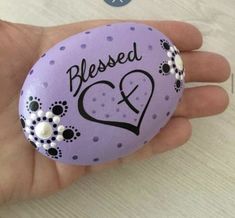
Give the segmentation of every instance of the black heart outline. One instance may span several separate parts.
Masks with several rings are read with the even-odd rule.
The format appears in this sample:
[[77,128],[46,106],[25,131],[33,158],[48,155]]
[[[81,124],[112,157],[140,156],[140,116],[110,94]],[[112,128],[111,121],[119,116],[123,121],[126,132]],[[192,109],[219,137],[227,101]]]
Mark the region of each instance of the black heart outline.
[[86,111],[83,104],[86,93],[89,89],[95,85],[99,84],[103,84],[107,85],[113,89],[115,88],[115,85],[109,81],[103,80],[104,81],[99,81],[92,84],[85,88],[81,93],[78,99],[78,109],[81,116],[88,120],[98,123],[109,125],[126,129],[132,132],[138,136],[140,131],[140,127],[144,116],[147,109],[151,100],[155,87],[155,85],[153,77],[147,72],[143,70],[137,69],[132,71],[131,71],[124,76],[121,80],[119,84],[120,91],[122,91],[123,86],[123,82],[125,78],[129,75],[133,73],[142,73],[148,77],[151,83],[152,87],[151,93],[143,111],[142,112],[138,122],[138,124],[136,127],[135,125],[124,122],[113,121],[101,120],[95,118],[89,115]]

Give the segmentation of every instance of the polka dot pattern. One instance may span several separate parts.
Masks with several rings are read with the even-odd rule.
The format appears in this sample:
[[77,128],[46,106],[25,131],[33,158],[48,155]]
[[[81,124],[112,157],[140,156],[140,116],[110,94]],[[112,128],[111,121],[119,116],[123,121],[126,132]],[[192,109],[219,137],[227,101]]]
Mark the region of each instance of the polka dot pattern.
[[[43,78],[38,84],[42,91],[43,95],[33,96],[25,96],[28,94],[27,89],[21,90],[20,94],[25,99],[25,105],[27,110],[23,110],[23,114],[20,118],[20,123],[23,128],[25,133],[33,147],[49,157],[55,159],[62,159],[72,163],[86,162],[90,164],[104,161],[105,157],[99,149],[103,149],[106,142],[101,132],[95,130],[88,134],[83,134],[83,128],[84,122],[79,123],[76,117],[71,118],[74,113],[74,107],[69,98],[65,98],[68,102],[60,99],[62,92],[53,98],[52,102],[45,101],[43,94],[49,92],[53,87],[53,82]],[[120,83],[107,75],[104,80],[108,80],[115,85],[114,91],[108,87],[100,87],[100,92],[94,92],[86,99],[88,103],[84,105],[87,113],[94,118],[114,122],[123,122],[137,127],[140,120],[140,115],[145,108],[147,100],[151,93],[149,86],[149,79],[143,76],[139,78],[133,77],[128,78],[123,85],[124,98],[120,93],[119,87]],[[143,56],[143,64],[145,54],[154,55],[156,51],[164,53],[160,57],[160,62],[158,59],[152,62],[155,68],[146,66],[146,69],[150,69],[154,79],[166,76],[176,78],[171,87],[175,94],[172,94],[170,89],[161,93],[161,103],[170,106],[177,93],[182,90],[183,84],[184,72],[178,50],[165,38],[160,35],[158,41],[145,40],[140,46],[141,40],[137,40],[137,46],[138,56]],[[55,50],[58,54],[58,57],[49,51],[41,56],[40,64],[43,62],[48,68],[47,73],[54,74],[54,72],[61,63],[61,56],[69,54],[73,48],[65,40],[55,46]],[[101,33],[102,41],[99,37],[99,42],[105,49],[112,48],[117,43],[116,50],[125,53],[127,49],[132,48],[129,45],[124,48],[122,45],[118,48],[119,36],[115,31],[115,24],[108,24],[106,30]],[[92,50],[93,44],[92,39],[97,37],[98,28],[81,33],[84,35],[76,41],[77,48],[81,54],[87,54],[87,49]],[[142,33],[146,33],[149,40],[155,33],[154,28],[133,23],[125,26],[125,34],[127,41],[136,34]],[[114,136],[114,142],[109,144],[116,153],[123,154],[130,149],[130,144],[123,138]],[[148,129],[147,124],[151,125],[161,120],[159,109],[153,110],[152,107],[147,108],[143,126]],[[45,139],[38,137],[43,131],[36,132],[38,124],[46,121],[52,130],[49,137]],[[85,139],[95,146],[100,146],[94,154],[85,160],[84,155],[87,151],[82,146]],[[116,135],[122,130],[123,135],[134,137],[134,134],[124,134],[125,130],[115,127],[101,124],[97,124],[104,128],[109,134],[109,129],[113,129]],[[36,64],[29,72],[30,75],[34,74],[32,80],[36,78],[41,73]],[[143,132],[141,128],[140,129],[138,144],[146,143],[151,139],[144,140],[147,136],[142,136]],[[164,107],[169,109],[162,114],[165,118],[171,115],[171,107]],[[125,97],[138,112],[137,113],[127,105],[125,101],[122,102]],[[117,64],[113,59],[108,67],[113,68],[110,72],[114,71]],[[96,81],[90,79],[91,83],[83,84],[81,91],[89,85]],[[87,65],[88,70],[89,65],[96,62],[91,59]],[[100,51],[102,59],[106,60],[101,51]],[[105,71],[105,66],[101,66],[100,69]],[[137,90],[130,94],[137,85]],[[66,151],[71,148],[74,152]],[[113,51],[109,51],[113,58]],[[123,67],[120,64],[120,73]],[[83,57],[78,53],[78,58]],[[158,89],[162,84],[158,83]],[[80,119],[85,120],[78,114]],[[141,65],[136,65],[141,69]],[[50,95],[47,99],[52,99]],[[74,105],[77,107],[77,101]],[[94,125],[96,122],[90,122]],[[120,78],[119,75],[115,78]]]

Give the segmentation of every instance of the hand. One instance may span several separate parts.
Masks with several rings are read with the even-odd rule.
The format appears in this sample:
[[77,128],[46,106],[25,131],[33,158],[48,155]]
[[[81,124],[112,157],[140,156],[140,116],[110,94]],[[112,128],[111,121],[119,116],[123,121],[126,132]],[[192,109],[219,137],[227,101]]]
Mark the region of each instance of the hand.
[[[168,123],[154,139],[140,150],[132,155],[106,164],[102,164],[95,166],[85,166],[68,165],[50,160],[34,150],[34,149],[25,138],[20,125],[18,115],[18,103],[19,93],[27,73],[35,62],[46,50],[59,41],[73,34],[101,25],[118,21],[109,21],[101,20],[99,21],[89,21],[66,25],[46,28],[5,22],[0,21],[0,94],[1,92],[0,104],[0,204],[7,201],[28,199],[30,198],[46,196],[68,186],[74,181],[87,173],[126,162],[132,159],[142,159],[167,150],[175,148],[183,144],[190,138],[191,132],[190,118],[208,116],[220,113],[225,110],[228,104],[228,96],[225,90],[215,85],[205,85],[186,89],[174,115]],[[220,82],[224,81],[229,77],[230,69],[228,62],[222,56],[208,52],[192,51],[201,47],[202,41],[202,37],[199,31],[191,25],[180,22],[164,21],[166,22],[142,21],[160,30],[168,36],[182,52],[182,56],[186,70],[186,82]]]

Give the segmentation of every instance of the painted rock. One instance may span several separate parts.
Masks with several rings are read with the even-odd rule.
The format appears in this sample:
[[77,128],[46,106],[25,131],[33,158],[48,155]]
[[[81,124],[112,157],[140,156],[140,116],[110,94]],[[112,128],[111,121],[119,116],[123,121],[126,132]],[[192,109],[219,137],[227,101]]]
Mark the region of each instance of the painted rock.
[[184,88],[184,68],[178,50],[166,36],[152,27],[143,24],[129,23],[113,24],[92,29],[72,36],[58,43],[41,56],[29,72],[22,88],[21,93],[19,107],[20,120],[26,137],[29,141],[39,152],[48,157],[66,163],[88,165],[109,161],[125,156],[139,149],[146,143],[153,138],[168,121],[175,110]]

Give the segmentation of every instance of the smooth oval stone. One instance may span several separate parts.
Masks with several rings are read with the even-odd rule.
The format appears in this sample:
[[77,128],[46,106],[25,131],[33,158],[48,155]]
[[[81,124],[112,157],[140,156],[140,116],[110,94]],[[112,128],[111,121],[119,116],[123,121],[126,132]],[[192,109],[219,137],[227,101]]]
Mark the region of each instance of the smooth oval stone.
[[153,138],[169,120],[175,110],[184,88],[184,67],[178,50],[166,36],[152,27],[142,24],[125,22],[94,28],[72,36],[58,43],[46,52],[35,64],[30,70],[24,83],[21,93],[19,107],[20,120],[26,137],[39,152],[48,157],[66,163],[88,165],[109,161],[125,156],[136,151]]

